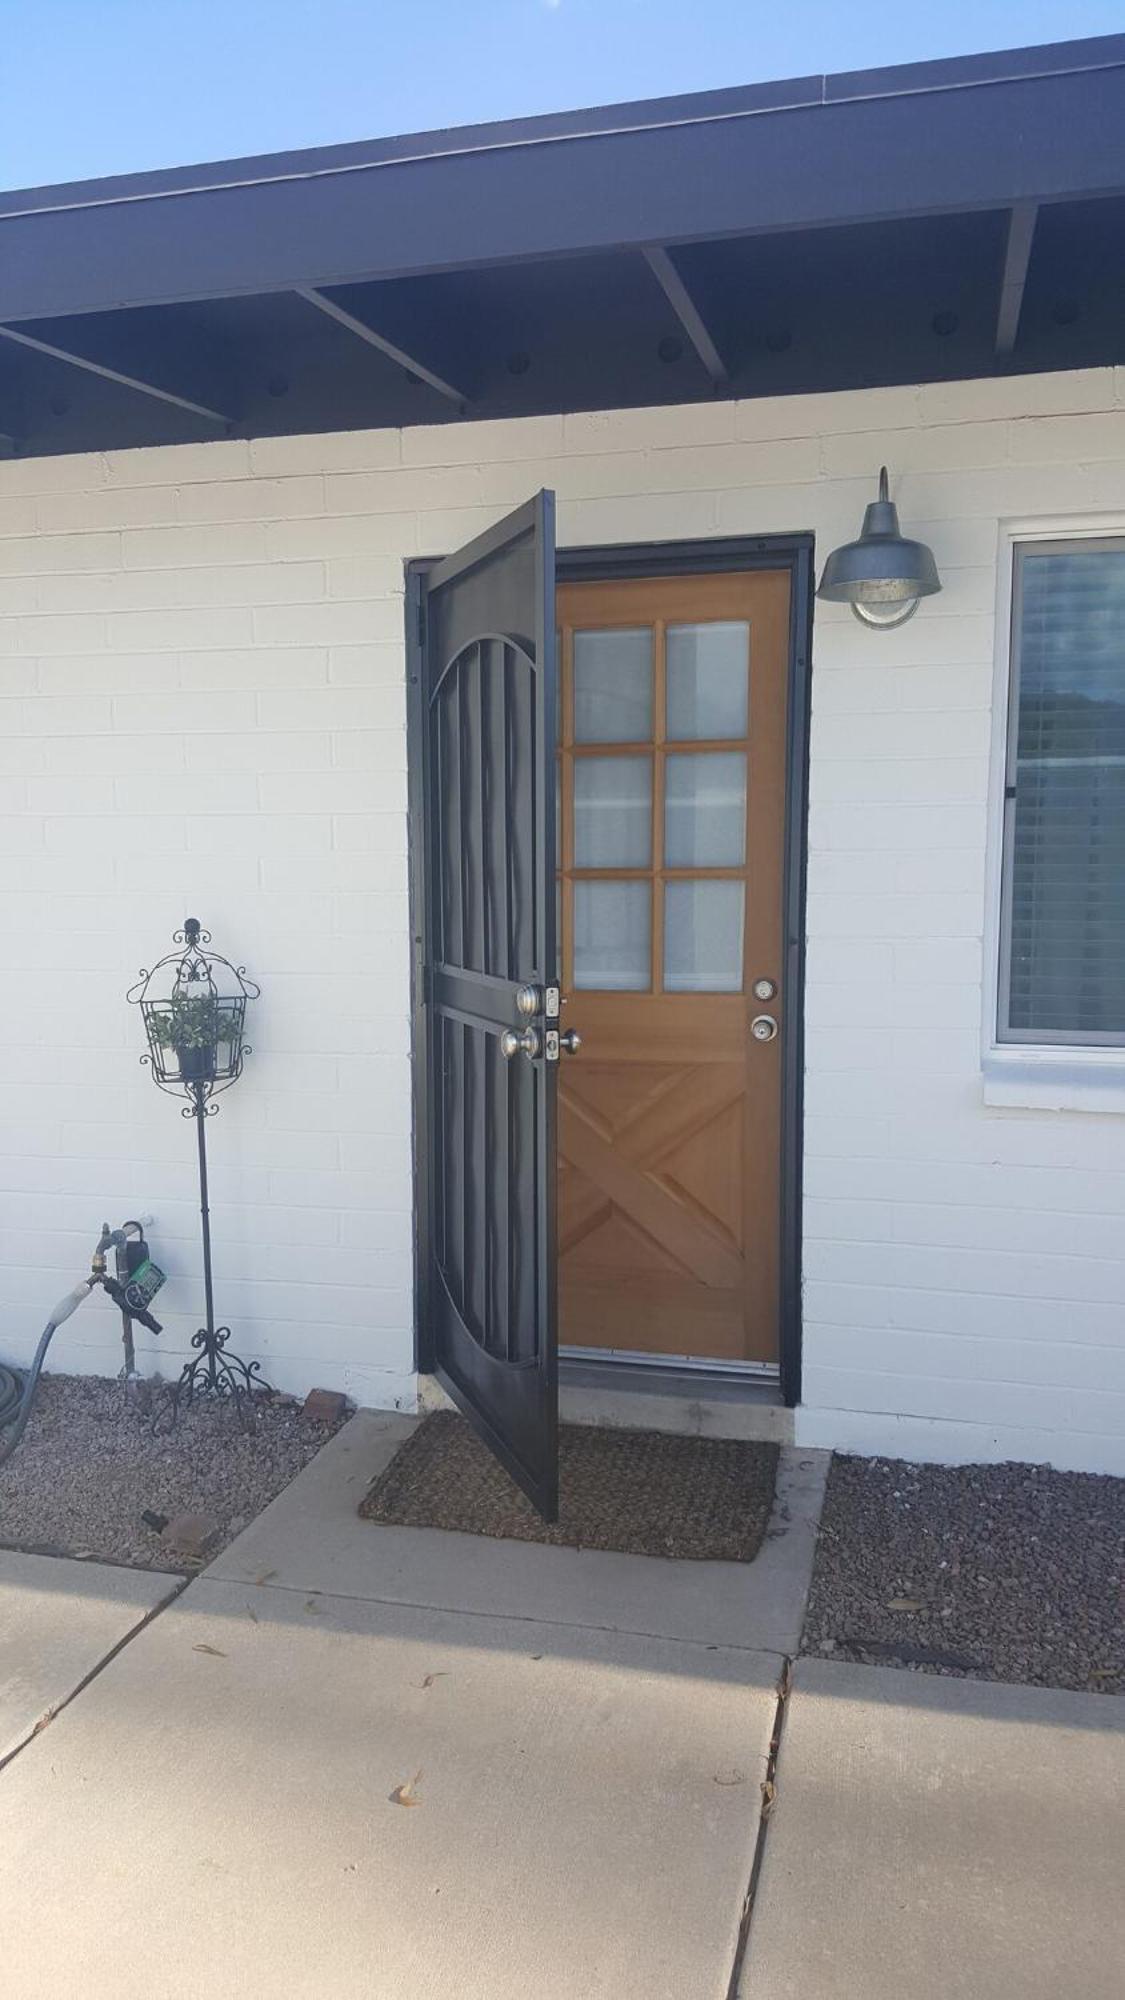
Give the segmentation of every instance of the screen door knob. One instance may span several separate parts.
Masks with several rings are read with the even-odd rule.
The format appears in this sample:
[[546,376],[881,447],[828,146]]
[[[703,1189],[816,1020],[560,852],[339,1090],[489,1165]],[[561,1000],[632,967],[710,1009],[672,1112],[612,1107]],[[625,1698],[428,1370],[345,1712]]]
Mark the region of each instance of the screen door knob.
[[539,1055],[541,1043],[538,1030],[530,1026],[520,1031],[509,1029],[503,1031],[498,1039],[501,1053],[506,1060],[510,1060],[520,1053],[531,1059]]
[[750,1025],[750,1031],[753,1038],[763,1043],[771,1042],[778,1034],[778,1025],[775,1018],[766,1014],[760,1014],[753,1019]]
[[561,1033],[559,1039],[561,1050],[569,1054],[576,1054],[582,1045],[582,1036],[577,1030],[571,1029]]

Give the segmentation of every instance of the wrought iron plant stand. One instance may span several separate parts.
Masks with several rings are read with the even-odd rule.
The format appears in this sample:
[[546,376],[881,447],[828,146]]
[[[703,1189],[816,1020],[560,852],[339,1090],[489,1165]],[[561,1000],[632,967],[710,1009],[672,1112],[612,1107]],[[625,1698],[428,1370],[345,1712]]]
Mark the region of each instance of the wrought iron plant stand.
[[207,1119],[218,1109],[214,1099],[238,1080],[251,1046],[244,1041],[246,1005],[261,992],[245,971],[211,949],[211,934],[190,917],[173,936],[175,950],[141,973],[126,997],[141,1009],[149,1050],[141,1059],[159,1088],[172,1096],[188,1096],[180,1114],[196,1123],[206,1323],[191,1337],[194,1354],[162,1396],[153,1424],[154,1430],[174,1428],[181,1407],[201,1395],[232,1403],[243,1427],[252,1425],[254,1397],[273,1393],[256,1360],[248,1362],[228,1350],[231,1328],[215,1325],[206,1136]]

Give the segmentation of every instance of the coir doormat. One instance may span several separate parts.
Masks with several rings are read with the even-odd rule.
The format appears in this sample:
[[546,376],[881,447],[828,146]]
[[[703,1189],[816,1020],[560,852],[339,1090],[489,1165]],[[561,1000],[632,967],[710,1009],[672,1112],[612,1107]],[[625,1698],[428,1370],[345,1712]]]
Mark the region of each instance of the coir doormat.
[[775,1444],[563,1424],[560,1431],[560,1517],[548,1526],[458,1414],[438,1411],[423,1422],[372,1485],[358,1509],[362,1517],[383,1525],[423,1527],[557,1545],[679,1559],[750,1562],[759,1552],[772,1505],[778,1455]]

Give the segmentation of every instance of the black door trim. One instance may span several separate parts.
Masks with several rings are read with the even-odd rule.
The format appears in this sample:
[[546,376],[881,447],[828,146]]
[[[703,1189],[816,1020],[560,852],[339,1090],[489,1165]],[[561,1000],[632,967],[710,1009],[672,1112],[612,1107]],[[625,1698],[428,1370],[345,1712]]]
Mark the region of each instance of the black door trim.
[[[791,575],[787,780],[784,877],[786,1005],[782,1030],[782,1135],[781,1144],[779,1365],[783,1402],[793,1408],[801,1398],[802,1312],[801,1305],[804,1033],[807,827],[814,537],[807,532],[757,537],[727,537],[557,550],[558,582],[785,568]],[[422,577],[433,569],[438,558],[420,558],[406,564],[408,763],[414,1073],[415,1320],[415,1366],[422,1372],[432,1371],[427,1292],[429,1259],[425,1145],[427,1128],[426,1063],[417,1059],[426,1034],[421,991],[424,926],[424,802],[422,797],[421,714]]]

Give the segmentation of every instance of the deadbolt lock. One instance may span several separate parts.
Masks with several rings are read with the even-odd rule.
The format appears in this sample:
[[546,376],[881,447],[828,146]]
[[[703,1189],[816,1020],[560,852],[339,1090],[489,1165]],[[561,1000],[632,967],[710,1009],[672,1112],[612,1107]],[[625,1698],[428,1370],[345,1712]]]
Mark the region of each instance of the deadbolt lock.
[[767,1043],[775,1039],[778,1033],[778,1025],[774,1017],[767,1014],[761,1014],[754,1017],[750,1025],[750,1031],[753,1038],[762,1043]]
[[754,998],[759,1001],[766,1002],[775,998],[778,990],[776,982],[768,977],[762,977],[754,980],[752,990]]
[[518,1013],[525,1019],[531,1018],[543,1010],[543,994],[537,985],[528,983],[520,986],[515,996],[515,1005]]

